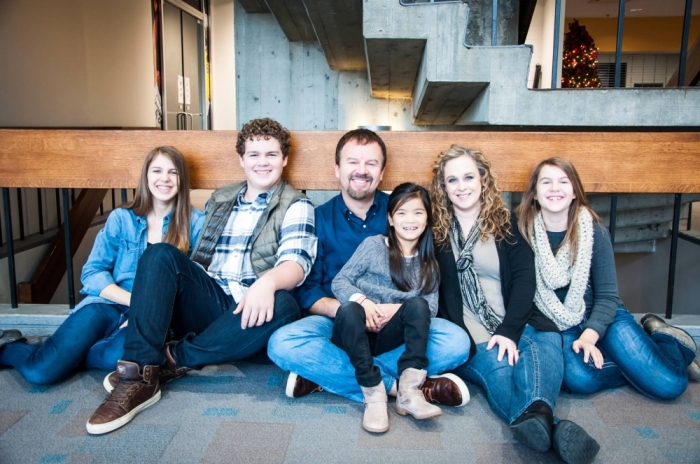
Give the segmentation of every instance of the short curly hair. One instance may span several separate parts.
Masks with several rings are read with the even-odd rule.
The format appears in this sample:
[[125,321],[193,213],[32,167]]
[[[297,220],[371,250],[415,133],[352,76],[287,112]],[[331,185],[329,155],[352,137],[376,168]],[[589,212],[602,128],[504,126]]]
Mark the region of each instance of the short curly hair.
[[236,149],[239,155],[243,156],[245,152],[245,142],[248,140],[254,140],[262,138],[266,140],[273,138],[279,142],[282,153],[285,158],[288,154],[291,143],[290,140],[290,132],[286,129],[278,122],[269,118],[260,118],[252,120],[245,124],[238,134],[237,138]]

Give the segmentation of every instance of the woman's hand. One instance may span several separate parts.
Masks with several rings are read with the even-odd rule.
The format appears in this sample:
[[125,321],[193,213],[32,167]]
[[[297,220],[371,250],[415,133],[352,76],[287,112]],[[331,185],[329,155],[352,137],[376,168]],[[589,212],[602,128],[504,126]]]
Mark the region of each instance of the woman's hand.
[[603,356],[599,349],[595,346],[599,338],[598,333],[591,329],[585,329],[579,338],[573,342],[572,347],[575,353],[579,354],[582,348],[583,350],[583,359],[584,363],[588,363],[590,358],[592,358],[595,366],[598,369],[602,369],[603,363],[604,361]]
[[377,304],[367,298],[366,298],[360,303],[364,309],[366,317],[366,326],[369,330],[373,332],[377,332],[381,329],[382,325],[382,320],[385,316],[384,312],[380,305]]
[[487,346],[487,350],[491,350],[495,345],[499,346],[498,358],[497,359],[500,363],[507,352],[508,355],[508,361],[511,366],[515,365],[519,358],[519,353],[517,349],[517,346],[514,341],[504,336],[498,335],[493,335],[489,341]]

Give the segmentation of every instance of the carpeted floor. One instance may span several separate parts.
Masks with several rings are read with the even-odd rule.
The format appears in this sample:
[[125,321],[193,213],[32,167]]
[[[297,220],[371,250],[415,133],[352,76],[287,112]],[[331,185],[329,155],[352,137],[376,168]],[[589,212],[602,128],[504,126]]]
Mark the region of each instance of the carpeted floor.
[[[241,462],[245,463],[412,462],[509,463],[556,462],[552,453],[540,454],[515,443],[507,426],[491,412],[482,391],[470,385],[472,400],[463,408],[443,407],[443,415],[433,420],[418,421],[395,414],[394,404],[390,403],[391,430],[384,435],[373,435],[361,429],[362,405],[324,392],[293,400],[284,395],[285,374],[275,366],[243,363],[206,368],[165,386],[161,401],[140,414],[126,427],[105,436],[88,436],[84,424],[105,395],[101,383],[105,372],[95,371],[78,373],[61,384],[49,387],[32,386],[13,370],[0,370],[0,463],[150,463]],[[602,445],[596,463],[700,463],[700,384],[692,382],[685,394],[673,402],[650,401],[628,387],[585,397],[562,394],[556,409],[557,416],[578,422]]]

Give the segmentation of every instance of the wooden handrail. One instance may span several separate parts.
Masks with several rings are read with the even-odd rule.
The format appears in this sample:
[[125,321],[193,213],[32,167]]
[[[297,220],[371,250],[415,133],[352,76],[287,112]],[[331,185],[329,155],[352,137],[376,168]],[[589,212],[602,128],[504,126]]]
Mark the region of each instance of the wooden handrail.
[[[388,163],[380,188],[388,190],[408,180],[428,185],[432,177],[432,165],[438,153],[455,143],[481,150],[492,163],[503,191],[523,191],[530,171],[538,160],[557,155],[566,156],[577,166],[587,192],[692,193],[700,193],[700,132],[632,132],[622,133],[600,132],[427,132],[382,132],[388,151]],[[143,158],[149,150],[160,145],[174,145],[186,156],[191,172],[192,188],[215,188],[244,178],[235,149],[236,131],[48,130],[0,130],[0,187],[132,188],[136,186]],[[285,176],[297,189],[332,190],[339,188],[333,167],[335,146],[344,131],[293,131],[292,148]]]

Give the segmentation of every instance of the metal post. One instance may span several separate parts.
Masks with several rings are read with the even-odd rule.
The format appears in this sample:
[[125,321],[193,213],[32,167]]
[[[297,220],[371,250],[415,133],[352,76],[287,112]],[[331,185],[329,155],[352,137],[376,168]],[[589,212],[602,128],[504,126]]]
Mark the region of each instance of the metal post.
[[492,5],[492,31],[491,46],[497,46],[497,41],[498,17],[497,19],[498,13],[498,0],[493,0]]
[[60,228],[62,223],[61,216],[61,205],[59,189],[57,187],[55,190],[55,194],[57,217],[57,228]]
[[69,189],[65,188],[62,191],[64,206],[64,234],[66,258],[66,265],[69,305],[70,310],[75,308],[75,294],[73,278],[73,265],[71,247],[70,218],[70,209],[67,207],[69,199]]
[[688,40],[692,10],[692,0],[686,0],[686,2],[682,40],[680,55],[678,82],[678,87],[683,87],[685,84],[685,77],[686,63]]
[[617,211],[618,193],[613,193],[611,197],[610,216],[610,221],[609,228],[611,243],[614,250],[615,240],[616,219]]
[[25,236],[24,219],[22,192],[21,187],[16,189],[17,196],[18,214],[19,236],[20,240],[24,240]]
[[38,187],[37,192],[37,199],[38,215],[39,229],[39,233],[42,234],[44,233],[44,223],[43,210],[42,193],[42,189]]
[[619,0],[618,20],[617,31],[616,51],[615,60],[615,65],[614,88],[620,88],[621,66],[622,43],[623,41],[624,15],[625,13],[625,0]]
[[18,303],[17,286],[16,281],[13,237],[11,212],[10,195],[9,188],[2,188],[5,223],[6,230],[8,267],[10,284],[11,304],[11,308],[18,308]]
[[665,317],[668,319],[672,318],[672,311],[675,283],[675,272],[678,240],[681,203],[681,194],[675,194],[674,203],[674,210],[672,228],[672,237],[669,270],[667,293],[667,300]]
[[692,202],[688,204],[688,216],[687,221],[686,230],[691,230],[692,211],[692,207],[693,203]]
[[555,0],[554,34],[553,39],[553,50],[552,69],[551,88],[554,89],[558,87],[558,73],[559,51],[559,40],[561,9],[561,0]]

